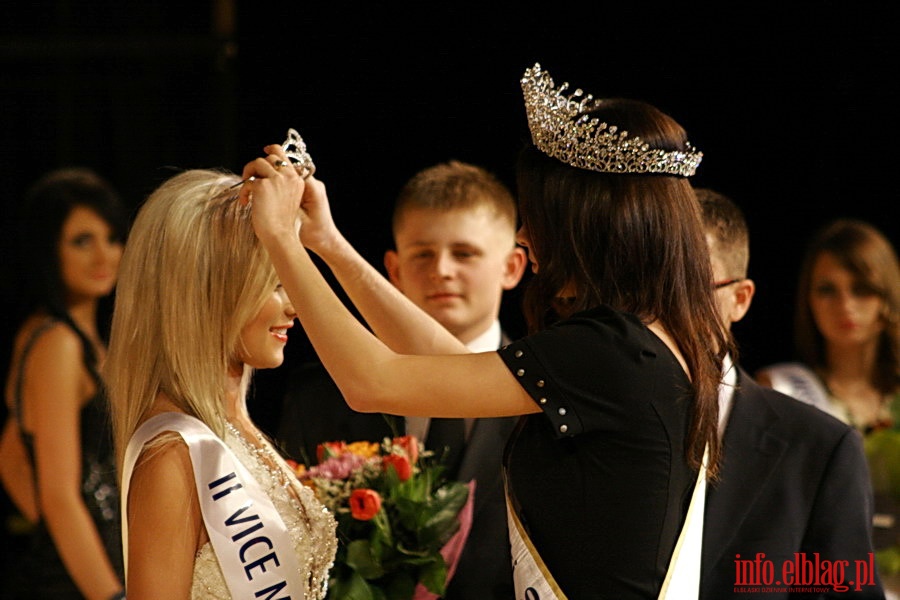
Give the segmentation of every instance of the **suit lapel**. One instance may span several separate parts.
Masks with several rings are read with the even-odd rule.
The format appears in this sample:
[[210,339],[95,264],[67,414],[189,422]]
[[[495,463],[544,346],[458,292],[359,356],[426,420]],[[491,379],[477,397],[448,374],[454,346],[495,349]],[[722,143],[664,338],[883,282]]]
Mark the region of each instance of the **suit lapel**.
[[[515,416],[505,418],[483,418],[475,419],[467,442],[465,446],[458,472],[458,479],[465,482],[474,479],[480,482],[490,482],[496,479],[502,463],[502,450],[498,453],[498,448],[504,448],[516,422]],[[475,511],[477,512],[481,504],[488,497],[483,492],[480,496],[476,489],[475,500]],[[501,348],[511,342],[505,332],[501,331]]]
[[466,481],[473,478],[492,477],[496,476],[496,464],[500,459],[496,461],[483,459],[497,448],[499,439],[502,447],[512,429],[511,423],[515,421],[511,418],[482,418],[475,420],[459,470],[459,479]]
[[709,566],[717,563],[721,555],[743,523],[789,445],[778,426],[779,416],[769,403],[758,384],[744,371],[740,370],[731,413],[724,437],[723,460],[719,481],[710,487],[706,504],[704,534],[704,553],[713,553],[703,558],[704,574]]

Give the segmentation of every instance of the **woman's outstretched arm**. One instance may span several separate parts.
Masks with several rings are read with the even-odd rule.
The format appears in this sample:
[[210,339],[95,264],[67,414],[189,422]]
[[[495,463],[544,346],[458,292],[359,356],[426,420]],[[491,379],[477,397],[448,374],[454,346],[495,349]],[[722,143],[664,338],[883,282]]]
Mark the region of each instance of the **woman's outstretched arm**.
[[[315,253],[326,263],[349,298],[376,335],[396,352],[411,354],[449,354],[470,352],[465,346],[439,323],[408,299],[375,268],[359,254],[334,225],[324,184],[311,176],[305,182],[301,210],[302,227],[299,235],[304,246]],[[277,153],[282,151],[281,146],[269,146],[265,150]]]
[[[289,169],[276,170],[270,161],[259,158],[246,166],[243,177],[256,176],[250,189],[241,191],[244,201],[253,192],[253,227],[265,246],[303,326],[318,355],[351,406],[358,411],[442,417],[457,416],[495,416],[525,414],[539,410],[495,353],[469,354],[455,338],[403,296],[373,268],[366,265],[342,238],[312,239],[317,230],[303,233],[305,241],[320,250],[340,272],[339,281],[351,288],[346,291],[375,332],[392,340],[389,344],[374,336],[350,313],[325,280],[300,240],[301,226],[323,217],[315,211],[327,210],[323,183],[311,178],[304,181]],[[424,356],[397,353],[393,348],[434,355]],[[418,343],[414,337],[426,338]]]

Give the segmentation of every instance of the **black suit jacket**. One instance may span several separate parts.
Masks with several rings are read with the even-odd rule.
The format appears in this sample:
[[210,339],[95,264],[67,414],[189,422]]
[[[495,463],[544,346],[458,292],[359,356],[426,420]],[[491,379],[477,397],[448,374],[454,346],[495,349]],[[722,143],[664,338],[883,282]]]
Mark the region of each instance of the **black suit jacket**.
[[[476,419],[465,447],[457,473],[448,473],[449,477],[463,481],[476,480],[472,529],[444,598],[448,600],[512,599],[513,595],[512,571],[504,493],[501,474],[502,455],[507,440],[516,422],[515,417]],[[336,385],[321,365],[316,363],[300,366],[291,373],[276,438],[284,451],[290,456],[308,465],[316,463],[316,445],[326,441],[380,441],[385,437],[405,434],[404,418],[376,413],[359,413],[348,407]]]
[[[736,569],[736,559],[755,561],[758,552],[774,566],[775,581],[781,583],[785,561],[797,562],[795,553],[805,553],[805,558],[813,562],[817,552],[821,560],[850,561],[843,579],[856,581],[856,560],[868,562],[872,547],[872,491],[861,437],[854,429],[813,407],[758,384],[741,369],[724,440],[723,460],[719,481],[711,485],[707,493],[703,542],[700,599],[717,600],[728,598],[772,600],[791,598],[885,598],[876,574],[874,584],[828,594],[766,591],[765,587],[786,587],[778,584],[738,586],[735,578],[754,573],[748,564],[742,575]],[[741,588],[761,588],[758,593],[737,591]]]

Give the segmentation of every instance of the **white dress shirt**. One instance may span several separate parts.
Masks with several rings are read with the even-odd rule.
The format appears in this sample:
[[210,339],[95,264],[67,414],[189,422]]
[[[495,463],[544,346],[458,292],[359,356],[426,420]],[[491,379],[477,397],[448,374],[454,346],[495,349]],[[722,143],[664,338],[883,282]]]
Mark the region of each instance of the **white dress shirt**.
[[718,392],[719,406],[718,431],[720,440],[723,439],[728,420],[733,402],[734,393],[737,382],[737,369],[732,360],[729,354],[724,357],[723,362],[723,377],[720,383]]
[[[466,345],[468,349],[474,353],[482,352],[495,351],[500,347],[502,336],[499,320],[495,320],[493,324],[483,333]],[[407,435],[413,435],[423,443],[426,439],[431,417],[405,417]],[[466,418],[466,438],[468,439],[474,422],[474,418]]]

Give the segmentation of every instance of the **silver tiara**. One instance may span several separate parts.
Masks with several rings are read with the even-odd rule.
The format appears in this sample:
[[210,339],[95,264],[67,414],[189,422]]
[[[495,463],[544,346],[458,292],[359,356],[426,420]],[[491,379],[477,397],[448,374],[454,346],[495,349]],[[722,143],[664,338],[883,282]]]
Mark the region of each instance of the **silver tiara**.
[[[298,132],[294,128],[289,128],[287,134],[285,141],[281,145],[289,162],[304,180],[315,173],[316,168],[311,156],[307,150],[307,146]],[[253,175],[232,185],[228,189],[233,189],[256,179]]]
[[305,179],[315,172],[315,166],[310,155],[307,150],[307,146],[298,132],[294,128],[289,128],[286,139],[283,143],[282,146],[286,156],[290,162],[297,170],[301,177]]
[[544,153],[574,167],[607,173],[658,173],[687,177],[693,175],[703,155],[687,142],[688,151],[669,151],[653,148],[637,136],[631,137],[627,132],[587,114],[601,103],[579,89],[568,95],[563,94],[569,87],[568,82],[555,89],[553,78],[537,64],[526,70],[521,81],[529,127],[534,145]]

